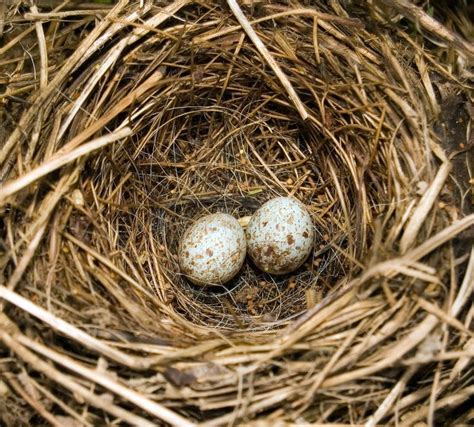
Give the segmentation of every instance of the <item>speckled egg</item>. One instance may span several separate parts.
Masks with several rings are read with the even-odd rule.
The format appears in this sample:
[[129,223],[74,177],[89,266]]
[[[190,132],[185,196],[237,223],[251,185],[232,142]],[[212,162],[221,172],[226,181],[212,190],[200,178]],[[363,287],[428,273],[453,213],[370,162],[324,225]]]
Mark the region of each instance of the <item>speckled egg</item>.
[[236,275],[242,266],[246,255],[246,240],[244,231],[238,221],[230,215],[222,213],[217,213],[202,217],[193,224],[185,233],[180,244],[178,256],[179,264],[182,272],[189,280],[198,285],[218,285],[226,283]]
[[313,246],[314,232],[312,220],[306,208],[301,202],[289,197],[278,197],[267,202],[259,208],[251,218],[246,230],[248,253],[258,268],[268,273],[275,274],[284,274],[292,272],[301,266],[309,255]]

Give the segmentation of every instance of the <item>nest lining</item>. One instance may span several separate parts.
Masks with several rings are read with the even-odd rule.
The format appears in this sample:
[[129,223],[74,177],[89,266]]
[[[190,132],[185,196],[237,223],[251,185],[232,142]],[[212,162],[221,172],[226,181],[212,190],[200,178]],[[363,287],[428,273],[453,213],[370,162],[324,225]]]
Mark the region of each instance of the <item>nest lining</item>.
[[[133,32],[110,26],[107,40],[100,49],[68,41],[79,51],[84,47],[84,61],[77,58],[68,79],[59,79],[59,90],[44,96],[46,107],[29,131],[41,130],[37,143],[20,150],[16,167],[6,161],[2,172],[13,179],[46,160],[68,141],[84,141],[84,131],[97,127],[88,137],[130,127],[130,134],[91,156],[70,164],[11,197],[5,217],[7,247],[17,235],[16,256],[31,264],[21,282],[21,294],[51,314],[42,319],[53,328],[36,325],[34,309],[8,309],[7,316],[18,326],[32,324],[30,333],[47,347],[33,350],[60,365],[49,351],[68,354],[71,364],[96,364],[89,341],[52,324],[55,315],[133,358],[131,362],[103,349],[98,351],[111,361],[110,369],[143,398],[161,402],[189,420],[222,423],[252,418],[292,420],[362,422],[402,383],[408,402],[430,402],[424,387],[436,383],[446,396],[466,397],[470,386],[454,376],[464,371],[459,358],[446,363],[449,368],[440,378],[411,367],[442,349],[447,352],[462,349],[467,339],[455,328],[452,334],[439,334],[433,310],[449,303],[451,316],[466,316],[460,307],[467,296],[455,293],[469,279],[473,265],[454,260],[449,245],[440,246],[469,225],[470,217],[447,227],[460,216],[458,210],[435,207],[426,211],[412,237],[410,214],[417,214],[427,187],[435,191],[437,180],[447,179],[448,163],[429,125],[437,106],[426,80],[420,81],[426,61],[420,48],[413,56],[400,49],[400,35],[369,33],[340,7],[312,9],[300,14],[285,7],[263,5],[246,11],[262,18],[255,28],[289,79],[311,116],[304,122],[274,75],[224,7],[175,3],[168,4],[167,14],[147,3],[143,10],[116,6],[118,24],[138,10],[144,23],[132,23]],[[223,211],[239,217],[250,215],[268,198],[289,194],[300,199],[310,210],[316,229],[315,251],[305,265],[294,274],[278,279],[261,273],[248,261],[233,284],[211,292],[191,285],[180,275],[176,260],[177,244],[187,225],[205,213]],[[34,349],[26,339],[16,344],[3,335],[3,341],[24,363],[32,362],[20,347]],[[122,394],[126,415],[105,409],[117,417],[150,417],[140,404],[130,407]],[[7,258],[4,267],[10,288],[22,264]],[[420,415],[401,403],[398,409],[414,420]],[[391,405],[378,419],[392,420],[396,409]],[[102,415],[92,409],[88,420],[96,423]],[[452,268],[465,277],[458,283],[453,279]],[[50,411],[62,413],[65,408],[55,402]],[[40,381],[28,380],[52,388],[51,378]],[[70,404],[76,419],[81,402]],[[449,201],[449,194],[438,189],[439,197]],[[7,331],[12,331],[12,321],[4,319]],[[433,239],[448,229],[445,240]],[[72,99],[82,102],[76,111]],[[426,334],[416,342],[416,332]],[[236,379],[244,371],[243,383]]]

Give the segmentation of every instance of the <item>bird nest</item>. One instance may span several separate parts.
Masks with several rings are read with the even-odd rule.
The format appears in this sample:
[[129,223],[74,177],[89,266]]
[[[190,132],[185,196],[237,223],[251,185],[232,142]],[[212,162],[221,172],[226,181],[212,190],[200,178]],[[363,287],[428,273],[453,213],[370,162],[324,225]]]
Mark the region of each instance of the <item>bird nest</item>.
[[[180,1],[131,3],[121,0],[115,6],[61,7],[47,11],[16,5],[6,11],[11,22],[1,54],[5,65],[0,158],[2,238],[0,302],[0,418],[6,424],[100,425],[122,422],[139,425],[204,423],[211,426],[245,423],[394,423],[453,419],[468,423],[469,412],[461,410],[473,393],[472,372],[473,341],[471,297],[474,261],[469,231],[474,219],[469,213],[469,175],[463,174],[468,157],[465,61],[473,57],[472,47],[421,9],[401,1],[349,5],[334,1],[309,7],[292,3],[247,2],[241,11],[235,3]],[[179,271],[176,251],[185,229],[203,214],[225,211],[243,221],[266,201],[278,195],[295,197],[307,206],[315,227],[314,250],[305,264],[291,275],[266,275],[248,261],[230,284],[209,289],[192,285]],[[452,12],[445,13],[458,32],[465,22]],[[454,162],[460,162],[456,173],[450,173]]]

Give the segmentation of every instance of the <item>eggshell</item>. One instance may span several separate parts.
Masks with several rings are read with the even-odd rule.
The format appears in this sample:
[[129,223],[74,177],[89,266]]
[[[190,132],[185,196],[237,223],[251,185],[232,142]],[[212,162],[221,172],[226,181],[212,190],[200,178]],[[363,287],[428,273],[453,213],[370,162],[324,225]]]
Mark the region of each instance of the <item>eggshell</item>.
[[304,205],[295,199],[287,197],[278,197],[267,202],[258,209],[251,218],[246,230],[248,253],[258,268],[268,273],[275,274],[284,274],[294,271],[302,265],[309,255],[313,246],[314,234],[313,224],[310,216]]
[[234,277],[242,266],[246,255],[246,240],[244,231],[238,221],[230,215],[222,213],[216,213],[201,218],[194,223],[185,233],[180,244],[178,256],[179,264],[182,272],[189,280],[198,285],[218,285],[226,283]]

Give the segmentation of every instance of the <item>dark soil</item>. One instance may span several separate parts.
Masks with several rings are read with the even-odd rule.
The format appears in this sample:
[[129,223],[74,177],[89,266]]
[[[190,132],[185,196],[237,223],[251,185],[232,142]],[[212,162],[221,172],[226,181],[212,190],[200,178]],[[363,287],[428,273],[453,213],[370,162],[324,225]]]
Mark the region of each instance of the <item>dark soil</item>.
[[[435,127],[437,133],[440,139],[440,143],[451,160],[453,167],[449,186],[454,205],[458,208],[462,216],[474,213],[474,135],[471,131],[469,124],[474,116],[474,107],[465,93],[459,93],[451,83],[439,83],[435,85],[438,90],[441,111],[438,122]],[[459,235],[456,241],[460,252],[465,253],[474,242],[474,228],[471,227]]]

